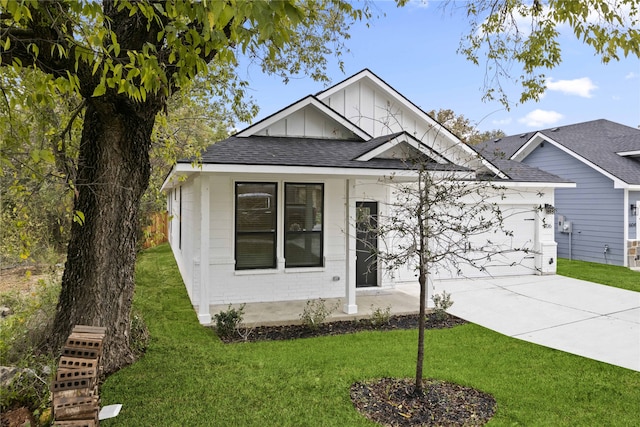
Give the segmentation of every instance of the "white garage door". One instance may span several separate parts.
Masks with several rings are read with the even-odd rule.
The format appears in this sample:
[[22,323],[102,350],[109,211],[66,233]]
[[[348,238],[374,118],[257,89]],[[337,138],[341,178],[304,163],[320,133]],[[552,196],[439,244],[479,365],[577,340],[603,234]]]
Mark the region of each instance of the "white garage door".
[[[474,259],[474,265],[464,263],[457,257],[457,263],[449,262],[444,262],[430,269],[432,279],[448,279],[466,277],[506,276],[535,274],[535,257],[534,251],[536,215],[535,211],[530,209],[530,204],[526,207],[514,205],[510,205],[500,208],[504,218],[504,229],[512,234],[506,236],[504,232],[488,232],[471,238],[473,247],[485,246],[486,251],[482,253],[465,254],[465,257]],[[415,265],[407,265],[394,271],[393,282],[416,282],[417,273]]]
[[535,257],[534,253],[536,214],[529,206],[525,207],[514,205],[510,205],[500,208],[504,218],[504,229],[512,234],[507,236],[504,232],[488,232],[471,239],[474,247],[484,247],[486,251],[474,253],[474,265],[461,263],[456,271],[446,267],[438,269],[435,277],[443,279],[461,277],[482,277],[491,276],[498,277],[503,276],[535,274]]

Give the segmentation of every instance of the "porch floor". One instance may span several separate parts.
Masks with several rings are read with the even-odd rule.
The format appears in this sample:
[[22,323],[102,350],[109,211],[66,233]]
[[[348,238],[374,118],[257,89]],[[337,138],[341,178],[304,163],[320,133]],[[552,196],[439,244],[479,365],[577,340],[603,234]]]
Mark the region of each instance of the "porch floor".
[[[397,289],[368,289],[356,291],[356,302],[358,309],[358,314],[347,314],[343,312],[343,306],[346,298],[325,298],[325,307],[330,308],[337,307],[326,321],[358,319],[369,317],[374,309],[379,308],[383,310],[389,306],[391,315],[415,314],[419,312],[419,297],[414,296]],[[244,319],[243,324],[247,326],[296,324],[301,323],[300,317],[306,305],[306,299],[296,301],[286,301],[251,303],[247,303],[244,308]],[[228,309],[229,304],[220,304],[216,305],[210,305],[209,309],[212,316]],[[238,308],[241,304],[233,304],[232,306]]]

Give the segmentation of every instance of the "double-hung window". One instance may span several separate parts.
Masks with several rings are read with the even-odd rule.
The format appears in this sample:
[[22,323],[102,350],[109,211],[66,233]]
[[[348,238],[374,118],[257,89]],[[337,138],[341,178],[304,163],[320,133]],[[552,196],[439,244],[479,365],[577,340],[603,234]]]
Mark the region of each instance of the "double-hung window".
[[237,182],[236,187],[235,201],[236,208],[235,217],[236,221],[235,246],[236,270],[276,268],[277,216],[277,183],[265,183]]
[[284,251],[285,261],[285,267],[317,267],[323,265],[323,210],[324,188],[323,184],[291,183],[284,183],[285,197],[284,215],[285,245]]

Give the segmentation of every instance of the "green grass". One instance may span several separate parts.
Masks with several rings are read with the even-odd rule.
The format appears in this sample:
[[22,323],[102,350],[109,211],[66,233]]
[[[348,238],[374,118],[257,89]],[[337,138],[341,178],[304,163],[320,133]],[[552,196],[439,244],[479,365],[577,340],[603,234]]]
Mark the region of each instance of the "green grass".
[[[153,336],[147,353],[139,362],[107,378],[101,390],[102,405],[124,403],[119,417],[101,422],[104,427],[126,426],[373,426],[354,410],[349,397],[349,386],[356,381],[384,377],[412,377],[415,369],[417,331],[369,332],[339,336],[276,342],[222,344],[211,330],[200,326],[186,294],[169,249],[166,245],[146,252],[138,262],[135,305],[144,315]],[[592,426],[596,425],[625,426],[640,425],[640,373],[553,350],[500,335],[476,325],[470,324],[448,330],[428,331],[426,335],[425,375],[481,389],[494,395],[499,405],[491,426]]]
[[631,270],[626,267],[602,264],[582,261],[563,259],[558,259],[557,273],[561,275],[629,290],[640,292],[640,272]]

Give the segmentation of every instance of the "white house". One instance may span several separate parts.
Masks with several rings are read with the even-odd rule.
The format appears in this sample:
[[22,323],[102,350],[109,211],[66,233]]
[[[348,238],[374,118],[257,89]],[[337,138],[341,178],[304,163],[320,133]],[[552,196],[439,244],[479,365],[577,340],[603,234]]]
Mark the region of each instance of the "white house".
[[[392,193],[386,181],[391,175],[409,179],[416,173],[407,168],[402,155],[408,149],[429,157],[434,174],[446,171],[466,176],[480,174],[488,176],[506,188],[507,196],[499,202],[505,211],[517,212],[507,221],[515,234],[500,244],[518,248],[527,247],[531,252],[505,254],[502,264],[483,271],[468,269],[461,273],[465,276],[494,275],[546,274],[555,273],[556,246],[553,227],[554,188],[574,185],[558,177],[520,163],[502,160],[489,162],[410,101],[367,69],[316,95],[308,96],[228,138],[210,146],[202,155],[202,164],[194,165],[189,159],[177,162],[164,184],[171,221],[169,240],[190,297],[202,324],[212,321],[208,305],[341,297],[346,313],[357,313],[358,289],[389,288],[402,281],[416,280],[412,271],[404,270],[392,275],[384,274],[383,265],[371,271],[371,252],[360,250],[356,218],[383,215]],[[437,273],[440,279],[453,275],[445,270]]]

